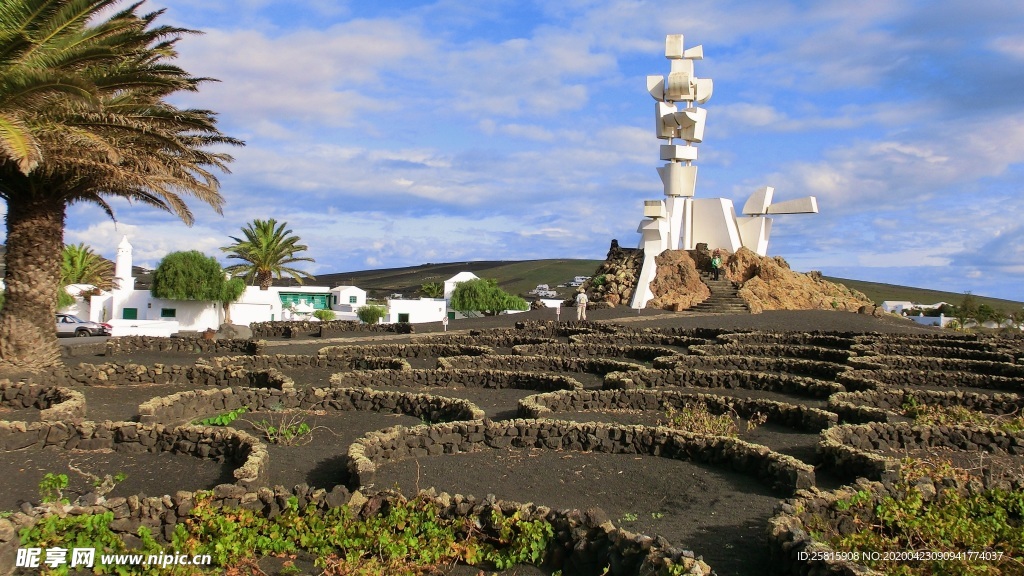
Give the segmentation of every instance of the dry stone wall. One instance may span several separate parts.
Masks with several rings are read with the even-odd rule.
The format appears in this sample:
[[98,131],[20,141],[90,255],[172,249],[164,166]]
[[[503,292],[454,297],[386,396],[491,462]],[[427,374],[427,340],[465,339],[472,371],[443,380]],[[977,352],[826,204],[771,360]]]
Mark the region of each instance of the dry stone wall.
[[540,356],[626,358],[648,362],[659,357],[676,355],[677,351],[669,348],[650,346],[624,346],[587,343],[585,344],[557,344],[519,345],[512,348],[515,354],[527,356]]
[[836,383],[799,376],[752,372],[736,370],[662,370],[640,368],[627,372],[617,372],[606,375],[603,384],[603,389],[618,389],[657,388],[666,386],[708,388],[733,388],[763,390],[768,390],[813,398],[826,398],[834,393],[846,390],[843,386]]
[[109,338],[106,343],[105,355],[109,357],[115,355],[143,351],[226,355],[231,354],[262,354],[264,346],[262,342],[250,340],[230,339],[212,340],[196,337],[187,337],[183,338],[173,337],[133,336]]
[[818,346],[787,344],[730,344],[695,345],[689,348],[689,354],[694,355],[712,356],[717,355],[737,355],[796,358],[836,363],[846,363],[855,353],[848,351]]
[[877,388],[879,389],[838,393],[831,396],[828,401],[828,409],[838,414],[844,421],[849,423],[888,422],[891,415],[902,413],[902,407],[908,403],[931,406],[957,406],[992,415],[1003,415],[1020,414],[1024,409],[1024,398],[1014,394],[998,394],[991,395],[960,391],[940,391],[913,389]]
[[428,342],[415,344],[391,344],[340,346],[331,346],[320,349],[317,355],[325,357],[328,362],[341,358],[372,357],[413,358],[430,358],[467,355],[476,356],[495,353],[492,348],[485,346],[432,343]]
[[857,344],[852,347],[853,351],[868,359],[875,355],[913,356],[918,357],[930,357],[954,359],[976,360],[1009,363],[1015,362],[1013,354],[988,350],[938,345],[910,344],[899,342],[877,342],[868,344]]
[[84,395],[80,392],[66,387],[41,385],[28,382],[11,382],[7,380],[0,380],[0,405],[18,410],[27,409],[34,409],[39,410],[39,420],[44,421],[80,421],[85,418],[87,409]]
[[626,371],[636,368],[637,364],[615,360],[596,358],[549,356],[493,355],[483,356],[452,356],[438,359],[438,367],[445,370],[458,369],[555,372],[586,373],[602,375],[617,371]]
[[882,370],[886,369],[905,370],[914,370],[932,372],[967,372],[981,375],[994,376],[1002,376],[1016,378],[1024,378],[1024,365],[1006,363],[983,360],[969,360],[953,358],[910,356],[894,356],[882,355],[850,358],[848,364],[857,369],[868,370]]
[[233,474],[237,484],[244,486],[255,486],[264,480],[267,461],[267,448],[261,441],[247,433],[228,428],[193,426],[182,426],[171,428],[158,424],[150,425],[131,422],[35,422],[31,423],[0,421],[0,451],[15,451],[31,447],[94,451],[109,450],[132,452],[170,452],[189,455],[201,458],[222,459],[238,465]]
[[1024,455],[1024,432],[1007,433],[990,428],[967,426],[913,426],[909,423],[890,424],[872,422],[864,424],[850,424],[837,426],[823,431],[818,448],[823,464],[839,474],[852,478],[860,476],[875,480],[891,479],[899,469],[898,453],[908,450],[939,447],[966,451],[999,452],[1014,455]]
[[369,433],[351,445],[348,452],[350,477],[360,486],[373,486],[378,465],[413,457],[422,457],[505,448],[533,448],[621,454],[640,454],[708,463],[753,476],[774,489],[791,494],[796,490],[814,485],[814,471],[812,467],[792,457],[775,452],[765,447],[726,437],[691,434],[665,428],[531,419],[518,420],[446,423],[409,428],[398,426]]
[[837,381],[850,390],[866,390],[881,387],[939,387],[988,389],[1024,395],[1024,378],[1018,377],[996,376],[958,371],[931,372],[914,369],[881,369],[879,370],[850,370],[837,375]]
[[382,370],[339,373],[331,376],[330,382],[333,387],[360,388],[379,386],[406,387],[465,387],[502,389],[509,388],[546,391],[583,388],[579,381],[567,376],[528,372],[520,372],[497,370],[477,370],[463,369],[441,370],[417,370]]
[[838,375],[847,371],[848,367],[842,364],[794,358],[733,355],[678,355],[654,359],[652,367],[658,369],[681,370],[736,370],[790,374],[826,380],[834,380]]
[[298,390],[243,388],[231,388],[187,391],[149,400],[139,406],[140,422],[169,424],[195,420],[244,407],[251,411],[294,409],[306,411],[350,411],[359,410],[404,414],[433,422],[456,420],[478,420],[484,418],[484,412],[467,400],[420,394],[349,388],[313,388]]
[[787,345],[810,346],[847,350],[851,348],[857,341],[854,333],[788,332],[741,332],[739,333],[728,333],[719,335],[717,339],[719,344],[754,345]]
[[521,418],[552,418],[558,413],[591,411],[596,410],[627,410],[664,411],[669,407],[678,408],[700,402],[708,406],[709,411],[715,414],[735,414],[742,418],[749,418],[760,414],[767,418],[766,422],[799,430],[816,432],[837,424],[837,415],[827,411],[763,399],[743,399],[707,394],[696,394],[665,390],[576,390],[552,392],[530,396],[519,401],[519,414]]

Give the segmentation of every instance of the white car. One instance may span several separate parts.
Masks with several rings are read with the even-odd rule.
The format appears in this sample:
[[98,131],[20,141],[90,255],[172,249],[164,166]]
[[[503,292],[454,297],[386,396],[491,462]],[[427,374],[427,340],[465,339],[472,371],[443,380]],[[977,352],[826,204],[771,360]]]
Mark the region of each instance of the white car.
[[76,316],[70,314],[56,313],[56,328],[58,336],[74,336],[78,337],[99,336],[110,336],[112,327],[108,324],[94,322],[80,319]]

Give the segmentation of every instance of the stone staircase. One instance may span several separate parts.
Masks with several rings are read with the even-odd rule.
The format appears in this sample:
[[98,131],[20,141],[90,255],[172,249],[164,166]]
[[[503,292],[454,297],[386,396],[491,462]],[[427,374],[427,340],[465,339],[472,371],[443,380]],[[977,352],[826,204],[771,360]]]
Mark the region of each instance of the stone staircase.
[[724,273],[719,280],[712,280],[709,272],[701,271],[701,280],[709,287],[711,295],[707,300],[690,308],[691,312],[732,314],[743,313],[749,313],[749,309],[744,301],[737,294],[738,290],[731,281],[724,279]]

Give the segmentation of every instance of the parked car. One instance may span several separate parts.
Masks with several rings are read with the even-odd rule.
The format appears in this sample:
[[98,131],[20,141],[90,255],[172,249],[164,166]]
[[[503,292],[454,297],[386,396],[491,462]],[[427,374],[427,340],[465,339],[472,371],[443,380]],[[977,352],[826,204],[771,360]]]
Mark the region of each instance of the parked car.
[[58,336],[74,336],[78,337],[97,336],[109,336],[111,333],[111,325],[103,323],[98,323],[81,319],[74,315],[68,314],[56,313],[56,328]]

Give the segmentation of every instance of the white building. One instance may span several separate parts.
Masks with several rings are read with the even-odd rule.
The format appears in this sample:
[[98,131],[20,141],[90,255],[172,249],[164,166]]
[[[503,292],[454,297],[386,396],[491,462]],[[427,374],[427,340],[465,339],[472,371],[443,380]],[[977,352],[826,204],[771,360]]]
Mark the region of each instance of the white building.
[[448,301],[444,299],[425,298],[417,299],[388,299],[387,304],[387,315],[383,321],[387,323],[396,323],[400,322],[415,323],[440,322],[445,318],[448,308]]
[[[139,335],[168,336],[180,331],[201,331],[218,328],[225,320],[224,306],[218,302],[161,299],[153,297],[149,290],[137,290],[132,272],[132,247],[125,236],[118,247],[115,263],[115,288],[110,292],[90,297],[88,317],[91,321],[110,323],[113,336]],[[314,286],[278,287],[262,290],[257,286],[248,286],[238,301],[230,304],[230,316],[233,324],[247,325],[252,323],[287,319],[289,310],[301,305],[319,309],[333,308],[334,296],[330,288]],[[345,292],[346,296],[351,292],[359,302],[365,303],[365,291],[362,295],[350,290]],[[353,287],[338,287],[358,290]]]

